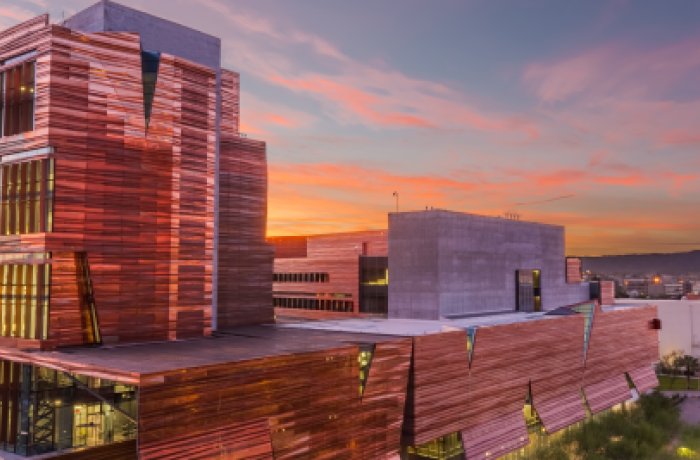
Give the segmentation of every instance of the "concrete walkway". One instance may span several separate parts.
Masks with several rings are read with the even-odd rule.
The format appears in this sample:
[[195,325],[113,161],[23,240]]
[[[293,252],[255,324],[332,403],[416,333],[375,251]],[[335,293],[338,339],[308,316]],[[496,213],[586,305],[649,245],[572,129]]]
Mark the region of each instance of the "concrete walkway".
[[681,404],[681,420],[685,423],[692,425],[700,425],[700,392],[696,391],[664,391],[661,393],[668,397],[677,395],[685,398]]

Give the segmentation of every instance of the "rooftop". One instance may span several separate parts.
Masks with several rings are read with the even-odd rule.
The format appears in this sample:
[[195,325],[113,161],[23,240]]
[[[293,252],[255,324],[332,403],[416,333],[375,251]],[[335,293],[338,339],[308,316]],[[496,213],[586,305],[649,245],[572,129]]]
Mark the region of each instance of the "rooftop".
[[[559,318],[546,312],[527,313],[523,312],[514,312],[454,319],[430,320],[356,318],[350,319],[296,322],[235,328],[229,331],[215,333],[212,337],[184,340],[115,345],[111,346],[63,348],[53,351],[24,351],[11,348],[0,348],[0,359],[8,359],[85,375],[115,380],[126,383],[139,384],[152,380],[159,381],[163,374],[183,369],[246,361],[267,357],[319,351],[361,343],[379,343],[399,337],[413,337],[443,332]],[[641,307],[669,301],[623,302],[603,309],[608,311]]]
[[131,344],[122,344],[114,346],[62,348],[54,351],[34,351],[30,352],[7,348],[0,348],[0,357],[80,374],[116,380],[126,383],[139,383],[151,376],[181,369],[244,361],[267,357],[325,350],[352,344],[371,342],[375,343],[390,340],[392,337],[369,334],[333,333],[267,325],[236,328],[229,332],[216,333],[213,337],[184,340]]

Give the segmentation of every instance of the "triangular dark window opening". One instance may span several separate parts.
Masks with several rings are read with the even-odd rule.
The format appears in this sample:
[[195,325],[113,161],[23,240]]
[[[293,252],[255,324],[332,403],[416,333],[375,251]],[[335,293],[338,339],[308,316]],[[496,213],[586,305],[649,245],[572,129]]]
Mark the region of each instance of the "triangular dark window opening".
[[144,112],[146,129],[148,129],[152,110],[152,106],[156,85],[159,67],[160,57],[160,52],[142,50],[141,54],[142,74],[143,92]]

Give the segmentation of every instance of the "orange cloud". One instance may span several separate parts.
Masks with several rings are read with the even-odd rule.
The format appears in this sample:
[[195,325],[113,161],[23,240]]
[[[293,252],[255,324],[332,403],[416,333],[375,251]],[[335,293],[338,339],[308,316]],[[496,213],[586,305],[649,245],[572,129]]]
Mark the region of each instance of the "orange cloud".
[[[608,187],[641,187],[648,191],[657,183],[671,190],[678,182],[685,186],[698,176],[659,172],[655,182],[650,182],[651,175],[622,164],[603,164],[603,168],[562,169],[542,172],[524,171],[509,171],[505,176],[495,173],[461,177],[424,174],[402,174],[351,164],[306,163],[302,164],[274,163],[270,165],[270,187],[268,233],[274,235],[322,233],[386,227],[386,214],[394,210],[395,203],[392,193],[398,190],[401,210],[417,210],[429,206],[497,216],[508,210],[520,212],[524,219],[566,225],[568,234],[567,247],[571,254],[592,254],[629,252],[644,247],[648,250],[664,250],[663,241],[682,241],[700,233],[700,221],[690,213],[685,213],[672,197],[657,196],[648,204],[655,207],[655,218],[640,210],[638,200],[634,206],[620,207],[599,196],[616,192]],[[568,187],[576,191],[576,195],[560,200],[543,200],[532,206],[518,206],[524,197],[550,197]],[[590,234],[599,236],[591,240]]]

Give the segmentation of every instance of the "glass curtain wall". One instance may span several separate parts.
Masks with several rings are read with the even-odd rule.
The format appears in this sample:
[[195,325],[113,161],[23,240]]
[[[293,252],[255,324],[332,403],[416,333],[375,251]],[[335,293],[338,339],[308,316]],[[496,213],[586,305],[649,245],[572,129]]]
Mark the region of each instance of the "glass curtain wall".
[[20,364],[7,361],[0,361],[0,448],[9,452],[30,455],[81,447],[93,447],[135,439],[137,430],[136,421],[137,404],[135,387],[109,380],[76,375],[41,367]]
[[360,256],[360,312],[365,313],[387,314],[388,308],[388,285],[389,281],[388,268],[388,257],[364,256]]
[[33,130],[34,126],[35,72],[35,63],[32,61],[23,63],[9,69],[0,74],[0,114],[2,122],[0,124],[0,136],[10,136]]
[[0,229],[3,235],[14,235],[47,232],[52,231],[53,225],[54,169],[54,161],[51,157],[17,163],[3,164],[0,169],[1,180],[0,197]]

